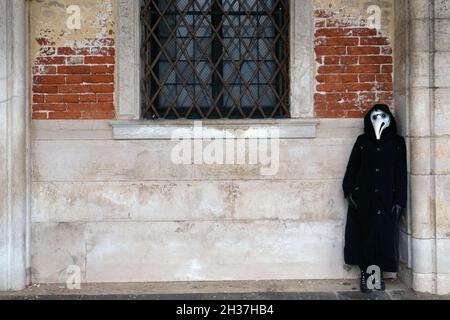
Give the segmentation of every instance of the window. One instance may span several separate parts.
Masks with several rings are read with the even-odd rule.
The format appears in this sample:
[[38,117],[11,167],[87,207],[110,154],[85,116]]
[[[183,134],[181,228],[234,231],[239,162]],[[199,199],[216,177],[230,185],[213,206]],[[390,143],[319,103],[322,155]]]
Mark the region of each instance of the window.
[[142,0],[141,9],[141,94],[142,114],[145,119],[251,119],[284,118],[290,117],[289,73],[289,13],[288,0]]

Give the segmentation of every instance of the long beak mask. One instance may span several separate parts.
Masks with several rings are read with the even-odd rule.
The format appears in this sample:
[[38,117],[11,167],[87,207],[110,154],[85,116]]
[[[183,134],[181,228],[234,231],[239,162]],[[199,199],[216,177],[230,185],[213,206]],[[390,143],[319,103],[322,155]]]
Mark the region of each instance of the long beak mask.
[[386,129],[390,126],[391,122],[390,116],[386,113],[380,110],[374,110],[371,115],[371,119],[373,126],[375,134],[377,140],[380,140],[383,132]]

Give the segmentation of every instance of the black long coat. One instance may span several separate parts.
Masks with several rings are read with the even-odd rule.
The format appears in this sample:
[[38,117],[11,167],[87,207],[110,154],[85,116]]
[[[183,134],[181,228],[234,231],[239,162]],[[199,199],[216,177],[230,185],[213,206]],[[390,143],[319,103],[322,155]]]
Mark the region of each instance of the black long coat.
[[392,211],[393,205],[399,205],[406,209],[407,197],[407,168],[406,147],[404,138],[398,135],[395,120],[388,108],[382,109],[391,115],[391,126],[384,131],[380,141],[376,139],[370,118],[371,110],[365,118],[365,133],[358,137],[351,154],[343,183],[344,194],[346,198],[351,194],[358,206],[357,211],[349,205],[345,236],[345,263],[350,265],[367,266],[376,265],[386,272],[398,272],[398,250],[399,228],[396,216]]

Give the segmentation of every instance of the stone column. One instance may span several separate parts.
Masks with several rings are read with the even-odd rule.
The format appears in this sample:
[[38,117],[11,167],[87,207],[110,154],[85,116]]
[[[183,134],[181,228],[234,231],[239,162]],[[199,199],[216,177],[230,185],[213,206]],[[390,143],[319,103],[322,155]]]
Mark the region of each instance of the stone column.
[[433,143],[433,125],[432,121],[433,113],[433,81],[434,36],[433,1],[426,1],[410,0],[409,59],[409,110],[410,118],[409,129],[411,160],[410,178],[411,182],[411,199],[410,204],[411,212],[410,223],[412,275],[412,286],[416,291],[425,292],[435,292],[435,211],[433,206],[435,190],[434,190],[433,167],[434,152]]
[[446,294],[450,293],[450,183],[450,1],[435,1],[434,14],[434,47],[435,55],[433,61],[434,61],[435,71],[433,76],[434,80],[434,99],[433,103],[434,107],[434,136],[435,162],[434,166],[435,180],[435,192],[436,232],[436,292],[439,294]]
[[[395,8],[395,25],[394,58],[394,74],[395,78],[394,85],[394,91],[396,118],[400,133],[407,138],[406,142],[408,146],[411,146],[409,135],[410,130],[409,125],[410,114],[409,103],[409,45],[408,41],[409,29],[409,7],[408,0],[397,0],[394,2]],[[412,286],[411,273],[412,264],[411,257],[411,228],[410,223],[412,214],[411,205],[408,203],[408,213],[405,219],[401,225],[400,248],[400,268],[399,277],[408,285]],[[410,147],[407,152],[410,154]]]
[[29,187],[28,134],[29,122],[27,76],[27,54],[28,50],[26,1],[20,0],[0,0],[0,291],[23,289],[27,283],[27,266],[29,262],[28,248],[29,202]]
[[407,262],[408,272],[402,273],[415,291],[439,294],[446,294],[450,292],[450,240],[448,212],[450,208],[448,197],[450,163],[448,150],[450,143],[449,135],[450,105],[449,101],[450,65],[449,23],[450,11],[445,1],[411,0],[404,1],[408,18],[405,24],[398,24],[397,28],[406,28],[406,33],[398,32],[400,37],[399,41],[405,43],[405,60],[399,63],[397,76],[404,77],[405,83],[397,88],[406,88],[396,93],[396,100],[400,105],[402,112],[409,120],[405,126],[410,148],[410,206],[408,224],[404,229],[405,238],[403,248],[408,247]]

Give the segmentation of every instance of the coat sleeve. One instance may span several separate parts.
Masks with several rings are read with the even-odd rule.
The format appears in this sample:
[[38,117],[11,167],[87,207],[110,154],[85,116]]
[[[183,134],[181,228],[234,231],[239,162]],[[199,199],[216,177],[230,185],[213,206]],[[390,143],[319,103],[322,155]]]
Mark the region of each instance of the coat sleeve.
[[394,204],[399,205],[406,208],[407,202],[407,155],[405,139],[402,137],[400,142],[398,148],[397,156],[395,166],[395,193]]
[[356,142],[351,153],[349,161],[347,167],[343,182],[343,188],[345,199],[349,196],[355,186],[357,174],[359,170],[361,163],[361,142],[359,137]]

